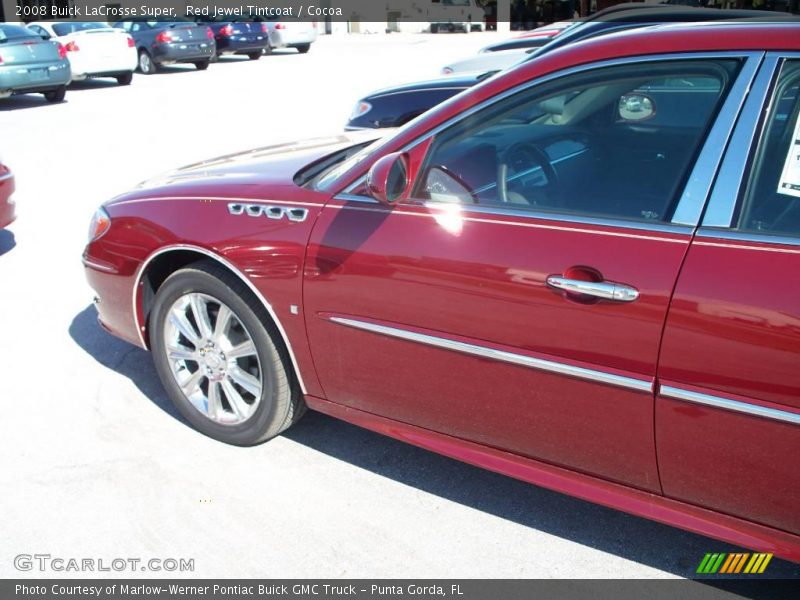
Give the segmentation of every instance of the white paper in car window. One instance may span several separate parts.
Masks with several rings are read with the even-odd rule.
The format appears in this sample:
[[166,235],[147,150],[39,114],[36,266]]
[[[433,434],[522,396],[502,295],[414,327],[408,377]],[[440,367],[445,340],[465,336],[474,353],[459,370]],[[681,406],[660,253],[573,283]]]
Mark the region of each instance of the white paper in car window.
[[789,148],[778,187],[778,193],[800,198],[800,119],[798,119],[796,124],[792,142]]

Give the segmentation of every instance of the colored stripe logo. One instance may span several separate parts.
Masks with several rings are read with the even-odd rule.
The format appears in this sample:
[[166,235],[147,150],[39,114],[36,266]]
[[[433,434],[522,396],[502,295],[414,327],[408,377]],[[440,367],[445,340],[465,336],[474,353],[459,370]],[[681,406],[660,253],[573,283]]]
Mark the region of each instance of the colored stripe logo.
[[774,554],[770,553],[706,553],[703,559],[697,569],[696,573],[701,574],[763,574]]

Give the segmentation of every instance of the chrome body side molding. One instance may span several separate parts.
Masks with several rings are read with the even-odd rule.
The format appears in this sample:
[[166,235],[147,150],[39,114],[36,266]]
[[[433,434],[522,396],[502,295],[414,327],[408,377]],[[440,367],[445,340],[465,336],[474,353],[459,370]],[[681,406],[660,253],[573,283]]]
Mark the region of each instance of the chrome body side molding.
[[716,408],[798,425],[800,425],[800,414],[776,409],[769,408],[754,404],[737,401],[717,396],[695,392],[671,386],[660,385],[660,395],[672,399],[709,406]]
[[533,357],[525,355],[429,335],[408,330],[340,316],[323,316],[334,323],[378,334],[479,357],[558,374],[648,393],[653,392],[653,383],[649,380],[627,377],[606,372]]

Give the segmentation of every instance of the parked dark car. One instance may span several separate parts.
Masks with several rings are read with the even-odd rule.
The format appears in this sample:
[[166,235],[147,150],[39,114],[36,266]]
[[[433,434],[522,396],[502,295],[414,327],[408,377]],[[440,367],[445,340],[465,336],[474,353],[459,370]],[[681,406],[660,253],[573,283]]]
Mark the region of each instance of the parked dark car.
[[67,87],[71,80],[71,70],[66,50],[59,42],[46,41],[32,31],[20,26],[10,24],[0,23],[0,100],[16,94],[42,93],[49,102],[59,102],[64,100]]
[[216,440],[244,446],[271,439],[298,421],[306,407],[521,480],[751,549],[766,561],[773,554],[800,562],[800,278],[800,182],[793,168],[800,111],[800,24],[719,23],[653,27],[599,37],[505,71],[369,146],[373,131],[244,152],[200,162],[139,186],[101,206],[93,219],[83,260],[104,329],[149,350],[166,393],[187,422]]
[[138,64],[140,72],[144,74],[151,74],[156,72],[159,66],[178,63],[192,63],[199,71],[207,68],[216,51],[216,46],[213,32],[209,27],[185,20],[158,21],[143,19],[132,19],[118,22],[113,26],[127,31],[133,38],[136,44],[138,55]]
[[216,44],[216,57],[231,54],[247,55],[251,60],[257,60],[261,57],[269,43],[267,25],[263,23],[248,21],[198,21],[198,24],[205,25],[212,30]]
[[[612,32],[661,23],[717,21],[722,20],[745,20],[775,22],[791,21],[798,22],[798,17],[765,11],[743,10],[727,10],[643,4],[639,3],[628,3],[611,7],[581,21],[577,21],[543,46],[534,49],[521,62],[533,60],[547,53],[572,43]],[[462,77],[450,77],[396,86],[379,90],[358,100],[345,128],[349,130],[368,128],[398,127],[442,102],[493,75],[499,71],[488,71],[481,74]]]

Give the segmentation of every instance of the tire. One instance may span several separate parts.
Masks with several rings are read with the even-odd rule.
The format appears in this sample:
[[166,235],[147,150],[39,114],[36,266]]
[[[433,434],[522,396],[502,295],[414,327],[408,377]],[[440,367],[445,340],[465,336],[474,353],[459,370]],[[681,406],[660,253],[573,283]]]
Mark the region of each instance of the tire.
[[149,75],[156,73],[157,67],[151,56],[147,50],[143,49],[139,51],[139,59],[138,66],[139,70],[142,74]]
[[203,71],[207,69],[210,63],[210,59],[204,59],[206,60],[196,61],[193,63],[197,70],[199,71]]
[[64,101],[66,94],[67,90],[67,86],[62,86],[54,90],[48,91],[43,94],[47,102],[52,103],[59,103]]
[[271,55],[273,52],[273,48],[269,42],[266,43],[268,44],[264,47],[263,52],[264,55]]
[[307,53],[310,49],[311,45],[310,43],[305,43],[307,44],[300,44],[296,46],[295,46],[299,53],[303,54]]
[[[158,289],[149,322],[149,332],[155,365],[165,389],[176,408],[197,430],[214,439],[237,446],[248,446],[258,444],[278,435],[300,419],[305,411],[305,404],[296,383],[293,370],[281,337],[273,325],[267,312],[242,281],[212,261],[200,261],[173,273]],[[212,363],[169,358],[166,346],[179,344],[187,350],[194,346],[193,356],[200,357],[197,346],[181,334],[170,318],[170,313],[197,315],[189,299],[199,297],[205,304],[205,314],[212,332],[216,328],[219,312],[223,303],[231,312],[225,343],[215,346],[212,341],[220,338],[212,336],[197,343],[206,351],[201,360],[214,359]],[[239,358],[227,358],[216,348],[231,348],[231,344],[242,344],[241,340],[250,341],[255,351]],[[261,394],[257,397],[235,382],[250,369],[250,381],[259,381]],[[196,382],[189,390],[195,401],[206,407],[206,413],[189,399],[178,382],[179,376],[190,380],[201,370]],[[206,400],[212,396],[211,385],[215,385],[217,402],[213,403],[222,412],[210,411],[199,394],[205,394]],[[233,409],[235,405],[253,410],[244,417]],[[193,323],[187,319],[192,334],[198,335],[197,318]],[[234,389],[232,396],[245,403],[229,401],[226,389]],[[209,365],[223,364],[222,371],[209,371]],[[233,369],[237,369],[239,374],[235,378]],[[252,400],[247,404],[245,396]]]
[[435,24],[432,24],[430,27],[430,33],[435,34],[439,32],[439,26]]
[[261,58],[262,53],[260,52],[253,52],[247,54],[248,58],[253,61],[258,60]]
[[132,71],[127,73],[116,76],[116,79],[119,86],[126,86],[132,84],[133,75]]

